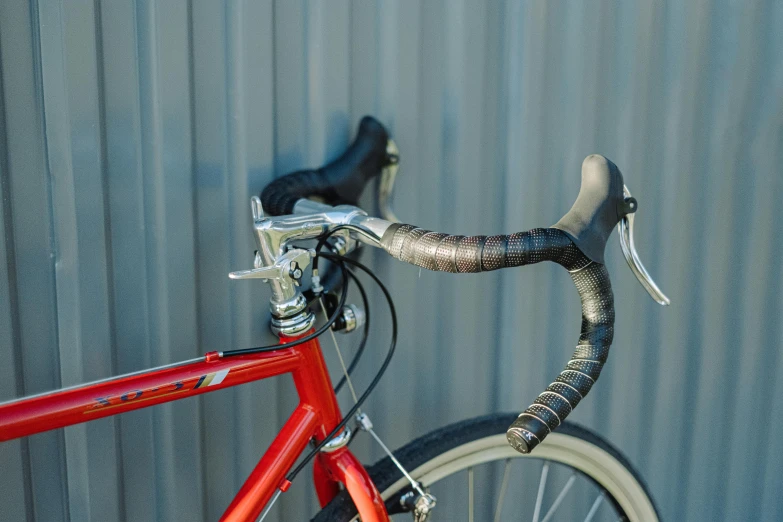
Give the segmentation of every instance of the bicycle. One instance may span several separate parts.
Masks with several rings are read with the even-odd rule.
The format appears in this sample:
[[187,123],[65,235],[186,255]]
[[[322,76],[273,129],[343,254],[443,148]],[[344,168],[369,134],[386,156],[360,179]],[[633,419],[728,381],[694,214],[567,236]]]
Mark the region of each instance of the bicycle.
[[[554,227],[507,235],[465,237],[433,232],[400,223],[389,206],[400,154],[382,124],[365,116],[354,141],[338,159],[319,169],[295,172],[274,180],[250,201],[257,249],[252,269],[230,273],[234,280],[261,279],[271,285],[271,326],[282,342],[276,345],[210,352],[199,358],[0,403],[0,441],[5,441],[278,375],[292,374],[300,401],[221,518],[234,521],[262,519],[307,463],[312,460],[314,484],[321,508],[314,521],[386,521],[398,513],[420,522],[428,520],[435,511],[450,520],[462,519],[466,507],[468,520],[505,520],[504,511],[532,517],[535,522],[547,522],[562,509],[565,498],[576,500],[571,514],[581,513],[585,520],[613,519],[657,521],[657,508],[640,476],[618,450],[590,431],[565,422],[565,418],[588,393],[606,362],[613,335],[614,309],[610,279],[604,264],[604,249],[610,233],[617,225],[624,255],[635,276],[658,303],[669,304],[639,260],[632,235],[637,202],[624,185],[621,171],[603,156],[591,155],[582,164],[582,187],[572,208]],[[395,349],[398,324],[391,294],[373,272],[356,259],[362,245],[381,248],[395,258],[431,270],[470,274],[551,260],[568,269],[582,300],[581,334],[575,353],[563,372],[520,414],[495,414],[460,422],[414,440],[391,454],[361,408],[388,366]],[[355,391],[350,377],[364,349],[369,331],[369,307],[361,272],[378,286],[389,307],[392,331],[388,352],[377,374],[361,396]],[[335,341],[344,376],[333,388],[317,338],[328,330],[363,331],[362,343],[347,366]],[[388,456],[366,469],[352,453],[348,445],[361,430],[371,434]],[[380,175],[378,204],[383,218],[372,217],[355,205],[368,182]],[[343,417],[335,393],[347,383],[355,403]],[[361,293],[364,309],[346,304],[349,284],[355,284]],[[302,290],[307,268],[312,265],[311,289]],[[512,480],[519,462],[533,469]],[[467,478],[467,496],[456,490],[464,474]],[[316,308],[327,318],[316,328]],[[556,496],[546,485],[564,483]],[[511,483],[518,488],[517,496],[508,496]],[[482,491],[498,484],[496,494]],[[484,488],[476,495],[476,483]],[[330,263],[328,271],[319,261]]]

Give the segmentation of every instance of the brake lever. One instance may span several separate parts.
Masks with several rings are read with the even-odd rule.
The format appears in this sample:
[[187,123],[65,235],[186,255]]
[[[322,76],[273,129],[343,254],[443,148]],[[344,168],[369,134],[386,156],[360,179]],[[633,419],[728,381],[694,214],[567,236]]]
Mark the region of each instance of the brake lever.
[[[621,248],[624,256],[631,270],[639,282],[653,299],[661,305],[666,306],[670,304],[670,300],[658,287],[643,265],[638,256],[635,246],[633,233],[635,213],[627,213],[620,221],[617,226],[620,239]],[[624,186],[624,195],[627,200],[632,197],[630,192],[626,186]]]
[[396,223],[400,222],[391,207],[391,198],[395,180],[399,167],[399,151],[395,142],[391,138],[387,142],[386,152],[389,162],[382,170],[379,184],[378,197],[379,210],[383,219]]

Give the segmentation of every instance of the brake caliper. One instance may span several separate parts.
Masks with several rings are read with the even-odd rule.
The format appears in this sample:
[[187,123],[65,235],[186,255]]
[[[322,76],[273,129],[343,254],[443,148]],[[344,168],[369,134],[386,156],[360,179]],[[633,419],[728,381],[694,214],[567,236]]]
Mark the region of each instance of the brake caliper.
[[400,498],[400,503],[404,509],[413,513],[414,522],[427,522],[436,504],[436,498],[428,492],[421,494],[413,489]]

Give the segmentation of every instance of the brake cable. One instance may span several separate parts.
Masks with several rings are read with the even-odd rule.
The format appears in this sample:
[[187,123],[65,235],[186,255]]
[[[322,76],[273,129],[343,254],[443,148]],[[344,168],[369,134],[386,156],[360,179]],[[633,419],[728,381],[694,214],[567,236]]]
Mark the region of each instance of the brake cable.
[[287,482],[292,482],[296,476],[333,437],[339,433],[354,416],[377,385],[387,369],[395,351],[398,332],[398,327],[396,311],[392,298],[388,290],[380,280],[368,267],[357,261],[340,255],[328,253],[317,254],[328,259],[350,264],[368,274],[382,291],[388,304],[392,322],[392,332],[390,344],[387,354],[380,368],[369,385],[340,423],[308,454],[298,464],[286,477]]
[[348,275],[355,283],[361,295],[363,305],[365,314],[365,321],[363,334],[358,348],[347,369],[347,378],[345,374],[335,387],[335,393],[339,392],[349,378],[359,361],[365,349],[369,334],[370,322],[370,311],[369,302],[364,287],[356,275],[350,270],[348,270]]
[[324,333],[327,329],[331,328],[332,324],[337,320],[347,299],[348,291],[348,283],[347,270],[343,262],[339,259],[335,261],[340,265],[342,273],[343,281],[343,289],[341,293],[339,304],[326,323],[313,333],[290,342],[257,347],[229,350],[220,353],[220,357],[225,357],[261,353],[279,350],[299,345],[315,339]]

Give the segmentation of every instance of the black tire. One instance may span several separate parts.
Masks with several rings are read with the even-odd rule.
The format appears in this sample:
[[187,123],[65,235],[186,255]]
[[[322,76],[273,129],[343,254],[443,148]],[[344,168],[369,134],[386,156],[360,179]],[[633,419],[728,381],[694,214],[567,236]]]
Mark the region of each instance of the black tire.
[[[410,473],[445,453],[469,443],[490,437],[494,440],[499,436],[505,437],[506,430],[518,415],[498,413],[462,421],[429,433],[411,442],[394,452],[395,456]],[[561,435],[559,443],[569,445],[572,438],[574,444],[597,449],[603,460],[613,460],[629,474],[620,480],[625,484],[635,481],[630,487],[636,488],[637,501],[642,495],[649,504],[644,518],[647,522],[652,514],[658,520],[658,512],[644,480],[625,457],[614,447],[599,436],[584,428],[573,424],[564,423],[554,432]],[[348,522],[356,517],[357,511],[347,491],[343,491],[313,518],[311,522]],[[386,457],[367,469],[375,485],[382,494],[401,479],[402,475],[390,459]],[[395,491],[385,495],[387,508],[390,513],[399,512],[399,493],[410,490],[409,486],[404,485]],[[627,516],[619,501],[610,492],[609,497],[622,519],[635,520],[639,517]],[[577,469],[581,474],[587,476],[600,488],[606,490],[605,479],[597,479],[583,469]],[[549,438],[528,458],[540,459]]]

